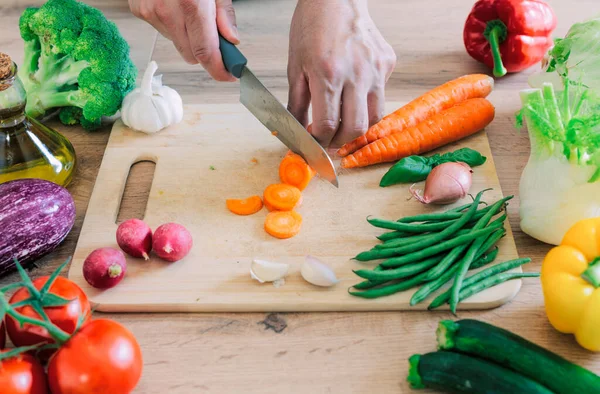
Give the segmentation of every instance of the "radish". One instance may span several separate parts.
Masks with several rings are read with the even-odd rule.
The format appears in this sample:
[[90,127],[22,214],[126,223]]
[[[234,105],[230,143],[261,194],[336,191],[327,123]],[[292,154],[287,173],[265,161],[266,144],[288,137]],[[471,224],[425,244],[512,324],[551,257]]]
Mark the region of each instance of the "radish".
[[140,258],[149,259],[149,254],[152,248],[152,231],[146,223],[138,219],[129,219],[120,224],[117,230],[116,239],[119,246],[124,252],[133,257]]
[[101,289],[105,289],[113,287],[119,283],[125,275],[126,269],[126,262],[124,254],[119,250],[112,248],[107,247],[94,250],[85,260],[83,266],[83,275],[86,281],[93,287]]
[[167,223],[158,227],[154,233],[153,238],[153,251],[161,258],[168,261],[173,262],[180,260],[188,254],[192,247],[193,243],[191,235],[185,227],[176,223]]

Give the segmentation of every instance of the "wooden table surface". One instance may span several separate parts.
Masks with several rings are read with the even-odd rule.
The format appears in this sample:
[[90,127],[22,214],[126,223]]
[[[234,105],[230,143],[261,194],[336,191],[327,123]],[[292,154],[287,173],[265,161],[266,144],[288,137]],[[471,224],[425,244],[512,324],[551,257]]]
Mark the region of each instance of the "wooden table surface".
[[[205,314],[96,314],[122,322],[137,336],[144,354],[144,372],[136,393],[281,393],[394,393],[410,391],[406,382],[407,360],[410,355],[435,350],[435,327],[440,319],[453,318],[448,312],[365,313]],[[462,42],[462,26],[473,2],[460,0],[371,0],[371,14],[398,56],[397,67],[386,88],[388,100],[407,101],[426,90],[462,74],[488,71],[466,55]],[[94,0],[87,3],[97,6],[116,22],[131,45],[134,62],[142,71],[150,58],[157,61],[165,83],[179,91],[186,103],[235,102],[239,99],[239,85],[213,82],[199,66],[188,65],[181,60],[171,43],[131,15],[124,0]],[[285,102],[287,93],[286,65],[289,22],[295,5],[293,0],[239,0],[235,3],[242,40],[241,48],[254,72]],[[526,280],[516,298],[502,307],[488,311],[459,313],[459,317],[480,319],[509,329],[600,374],[600,357],[581,349],[571,336],[558,334],[547,322],[539,280]],[[518,90],[526,87],[526,79],[531,70],[501,79],[490,99],[497,106],[497,117],[488,130],[495,162],[504,193],[518,195],[519,177],[528,157],[529,145],[526,133],[514,128],[514,114],[519,108]],[[66,242],[53,253],[40,260],[31,272],[35,276],[47,274],[73,253],[111,128],[92,133],[53,124],[71,140],[78,154],[79,166],[75,180],[69,188],[76,202],[77,221]],[[35,2],[18,0],[0,0],[0,49],[20,61],[23,47],[16,26],[22,8]],[[140,164],[132,170],[121,214],[124,218],[143,215],[145,195],[149,189],[150,165]],[[560,20],[555,36],[563,36],[572,24],[598,12],[597,0],[550,0]],[[524,270],[539,271],[541,260],[550,247],[535,241],[519,231],[518,201],[516,197],[509,206],[510,221],[521,257],[531,257],[534,261]],[[0,280],[1,285],[18,279],[13,274]]]

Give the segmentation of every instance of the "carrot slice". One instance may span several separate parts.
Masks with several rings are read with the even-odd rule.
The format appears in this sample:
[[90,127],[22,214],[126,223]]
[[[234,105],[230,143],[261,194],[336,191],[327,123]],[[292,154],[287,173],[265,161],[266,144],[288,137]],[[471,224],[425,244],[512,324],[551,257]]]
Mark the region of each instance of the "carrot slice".
[[429,118],[418,125],[380,139],[343,158],[341,162],[343,168],[363,167],[379,163],[396,161],[408,156],[421,154],[466,137],[483,129],[494,119],[495,113],[494,106],[487,100],[483,98],[474,98],[462,102]]
[[240,215],[250,215],[256,213],[262,209],[263,203],[260,196],[252,196],[245,199],[226,199],[226,205],[229,210],[235,214]]
[[290,238],[298,234],[301,228],[302,220],[302,216],[294,211],[273,211],[268,214],[265,220],[264,227],[266,232],[275,238],[284,239]]
[[271,211],[290,211],[299,205],[302,196],[300,190],[294,186],[286,184],[272,184],[267,187],[264,192],[263,198],[265,206]]
[[316,173],[306,162],[302,157],[290,151],[282,160],[279,167],[279,175],[282,183],[297,187],[301,191],[305,189]]
[[372,142],[415,126],[434,115],[459,103],[472,98],[486,98],[494,88],[494,78],[484,74],[469,74],[447,82],[429,91],[388,115],[372,126],[365,134],[346,144],[336,152],[342,157],[354,152]]

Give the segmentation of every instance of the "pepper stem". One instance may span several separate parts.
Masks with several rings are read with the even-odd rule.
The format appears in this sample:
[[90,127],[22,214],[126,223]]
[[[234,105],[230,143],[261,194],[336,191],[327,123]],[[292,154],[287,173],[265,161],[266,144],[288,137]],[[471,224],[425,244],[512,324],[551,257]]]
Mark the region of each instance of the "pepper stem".
[[494,63],[493,73],[495,77],[501,77],[506,75],[507,71],[503,64],[499,46],[506,39],[507,33],[507,27],[500,19],[489,21],[484,32],[484,35],[489,42]]
[[596,257],[589,265],[588,267],[581,275],[582,278],[591,284],[596,288],[600,288],[600,257]]

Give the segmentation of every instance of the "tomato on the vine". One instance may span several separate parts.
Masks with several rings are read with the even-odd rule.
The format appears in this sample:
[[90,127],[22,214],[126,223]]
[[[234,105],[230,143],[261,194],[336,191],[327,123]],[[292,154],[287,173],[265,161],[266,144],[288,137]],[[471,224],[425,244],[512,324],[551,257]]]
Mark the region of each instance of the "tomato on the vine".
[[[67,333],[72,334],[76,328],[81,315],[86,315],[85,322],[91,318],[91,311],[89,302],[86,295],[75,283],[64,277],[57,277],[50,288],[49,293],[71,300],[68,304],[60,306],[50,307],[44,307],[44,311],[48,316],[51,322]],[[22,328],[17,321],[10,316],[6,315],[6,328],[8,335],[14,344],[17,347],[34,345],[41,343],[54,343],[53,339],[44,328],[25,323]],[[25,288],[21,288],[13,294],[9,302],[11,305],[31,297],[29,291]],[[39,315],[30,305],[17,307],[16,311],[29,318],[40,319]],[[45,276],[32,281],[36,289],[41,289],[47,281],[49,277]]]
[[61,347],[50,359],[48,367],[48,376],[50,388],[53,394],[80,394],[97,393],[126,394],[131,392],[136,386],[141,376],[143,363],[140,346],[132,333],[117,322],[106,319],[97,319],[86,324],[67,341]]
[[21,354],[16,356],[4,359],[0,361],[0,392],[3,394],[49,394],[45,372],[43,366],[32,356],[28,354]]

